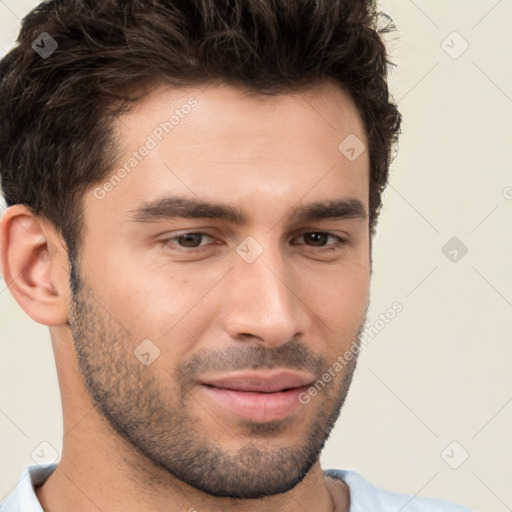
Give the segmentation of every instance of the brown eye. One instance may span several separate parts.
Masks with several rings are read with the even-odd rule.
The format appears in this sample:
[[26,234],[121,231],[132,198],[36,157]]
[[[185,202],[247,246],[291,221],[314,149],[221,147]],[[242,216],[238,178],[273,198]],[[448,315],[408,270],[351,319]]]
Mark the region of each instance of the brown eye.
[[307,240],[316,246],[323,246],[327,243],[328,235],[325,233],[320,233],[312,232],[314,233],[309,233],[305,234],[305,240]]
[[204,236],[203,234],[197,233],[186,233],[188,234],[181,235],[177,237],[175,239],[184,243],[180,243],[181,246],[190,248],[190,247],[194,248],[200,245],[199,243]]
[[[324,232],[308,232],[302,234],[299,238],[303,238],[307,245],[311,247],[327,247],[334,248],[338,245],[343,245],[347,243],[344,239],[332,233]],[[327,244],[329,238],[334,239],[335,243]]]
[[204,243],[202,245],[201,242],[205,237],[212,239],[214,238],[208,233],[199,231],[197,232],[188,232],[177,235],[176,236],[161,240],[161,242],[164,246],[173,248],[179,251],[181,249],[185,250],[190,249],[189,253],[190,252],[201,247],[208,245]]

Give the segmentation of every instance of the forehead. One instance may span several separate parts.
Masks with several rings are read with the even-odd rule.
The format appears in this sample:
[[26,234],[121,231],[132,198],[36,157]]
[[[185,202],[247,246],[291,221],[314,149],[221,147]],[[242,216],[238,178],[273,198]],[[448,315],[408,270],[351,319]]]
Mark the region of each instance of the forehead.
[[[333,82],[323,82],[305,91],[286,94],[264,95],[225,85],[213,85],[177,89],[167,86],[154,87],[129,113],[120,117],[115,126],[122,151],[116,166],[92,191],[102,189],[100,194],[86,194],[86,208],[104,216],[125,216],[143,204],[169,196],[179,196],[213,202],[241,203],[251,210],[269,214],[268,207],[272,200],[287,207],[302,200],[337,199],[342,196],[358,198],[367,205],[369,174],[368,144],[362,121],[355,105],[347,93]],[[356,159],[345,152],[347,144],[357,151]]]

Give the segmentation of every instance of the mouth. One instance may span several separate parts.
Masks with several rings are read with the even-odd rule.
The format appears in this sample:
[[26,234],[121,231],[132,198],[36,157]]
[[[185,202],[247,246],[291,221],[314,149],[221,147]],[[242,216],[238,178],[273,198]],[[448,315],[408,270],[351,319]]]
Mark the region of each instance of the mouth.
[[305,391],[314,382],[314,378],[311,374],[286,371],[281,371],[253,372],[236,373],[224,376],[202,380],[200,384],[203,391],[212,402],[222,410],[238,417],[257,422],[265,422],[282,420],[297,411],[300,407],[299,395]]

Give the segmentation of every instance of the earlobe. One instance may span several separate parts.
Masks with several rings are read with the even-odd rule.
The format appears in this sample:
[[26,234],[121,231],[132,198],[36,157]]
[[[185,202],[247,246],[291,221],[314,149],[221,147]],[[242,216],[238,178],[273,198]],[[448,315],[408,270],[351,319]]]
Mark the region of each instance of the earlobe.
[[57,242],[58,238],[54,230],[46,221],[32,214],[26,206],[17,204],[7,209],[0,220],[0,260],[3,279],[16,300],[27,314],[35,321],[48,326],[65,324],[67,320],[67,309],[69,302],[67,258],[65,251]]

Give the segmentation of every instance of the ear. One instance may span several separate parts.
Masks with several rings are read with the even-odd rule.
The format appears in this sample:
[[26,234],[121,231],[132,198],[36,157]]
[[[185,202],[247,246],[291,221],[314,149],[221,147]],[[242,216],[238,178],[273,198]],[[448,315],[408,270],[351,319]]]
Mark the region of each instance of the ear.
[[22,308],[34,321],[49,326],[66,324],[68,308],[70,301],[69,278],[69,265],[66,251],[55,230],[48,221],[35,215],[24,205],[17,204],[8,208],[3,214],[0,223],[0,261],[3,278],[11,293]]

